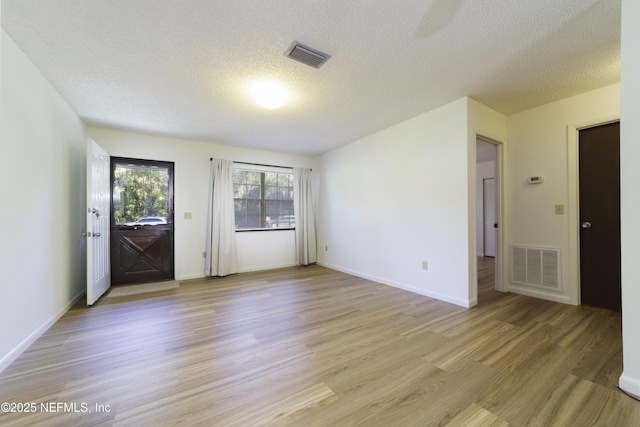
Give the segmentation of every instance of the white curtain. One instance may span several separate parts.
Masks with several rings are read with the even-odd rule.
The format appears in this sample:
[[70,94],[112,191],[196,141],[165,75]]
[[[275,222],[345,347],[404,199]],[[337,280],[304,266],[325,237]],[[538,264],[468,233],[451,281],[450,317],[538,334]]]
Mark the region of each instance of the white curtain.
[[313,209],[313,203],[311,187],[311,170],[304,168],[294,168],[294,202],[295,224],[296,264],[299,265],[308,265],[316,262],[317,255],[315,225]]
[[238,272],[237,253],[235,235],[234,194],[233,185],[233,162],[229,160],[217,159],[212,159],[210,173],[206,244],[205,271],[205,276],[224,276]]

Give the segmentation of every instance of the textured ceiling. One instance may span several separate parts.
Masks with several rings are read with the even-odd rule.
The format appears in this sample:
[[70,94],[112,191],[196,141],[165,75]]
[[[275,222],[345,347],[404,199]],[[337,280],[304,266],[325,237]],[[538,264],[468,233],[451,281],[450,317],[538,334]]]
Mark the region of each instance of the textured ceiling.
[[[251,1],[193,0],[2,0],[2,26],[87,124],[263,149],[313,155],[327,151],[467,95],[506,115],[619,81],[620,37],[620,0],[404,0],[400,1],[288,0]],[[260,79],[275,79],[287,89],[288,99],[284,107],[273,111],[260,108],[248,92],[249,85]],[[332,55],[330,60],[317,70],[282,55],[294,40]]]

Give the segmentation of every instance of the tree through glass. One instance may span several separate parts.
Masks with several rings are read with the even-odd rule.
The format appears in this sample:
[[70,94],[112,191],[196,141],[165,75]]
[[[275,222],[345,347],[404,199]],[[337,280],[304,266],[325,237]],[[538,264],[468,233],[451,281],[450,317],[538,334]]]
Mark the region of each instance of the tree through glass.
[[170,220],[169,193],[169,184],[170,172],[168,167],[124,162],[117,162],[114,169],[113,186],[113,214],[116,225],[153,225],[166,224]]

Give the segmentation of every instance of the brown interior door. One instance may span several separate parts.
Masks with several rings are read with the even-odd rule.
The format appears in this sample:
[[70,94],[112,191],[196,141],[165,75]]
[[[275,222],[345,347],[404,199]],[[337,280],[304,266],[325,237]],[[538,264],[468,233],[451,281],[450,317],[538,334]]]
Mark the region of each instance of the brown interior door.
[[620,127],[618,122],[579,131],[579,187],[580,209],[580,278],[581,304],[621,311],[620,254]]
[[112,285],[159,281],[174,279],[173,164],[174,163],[112,157],[111,165],[112,199],[111,252]]

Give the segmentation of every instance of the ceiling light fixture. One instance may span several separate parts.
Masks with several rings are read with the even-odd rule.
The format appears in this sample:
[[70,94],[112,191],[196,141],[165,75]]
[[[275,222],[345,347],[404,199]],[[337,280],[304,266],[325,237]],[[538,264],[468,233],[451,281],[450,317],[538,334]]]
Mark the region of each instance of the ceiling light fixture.
[[275,109],[284,105],[286,94],[282,86],[270,81],[265,81],[254,84],[253,91],[257,104],[267,109]]

